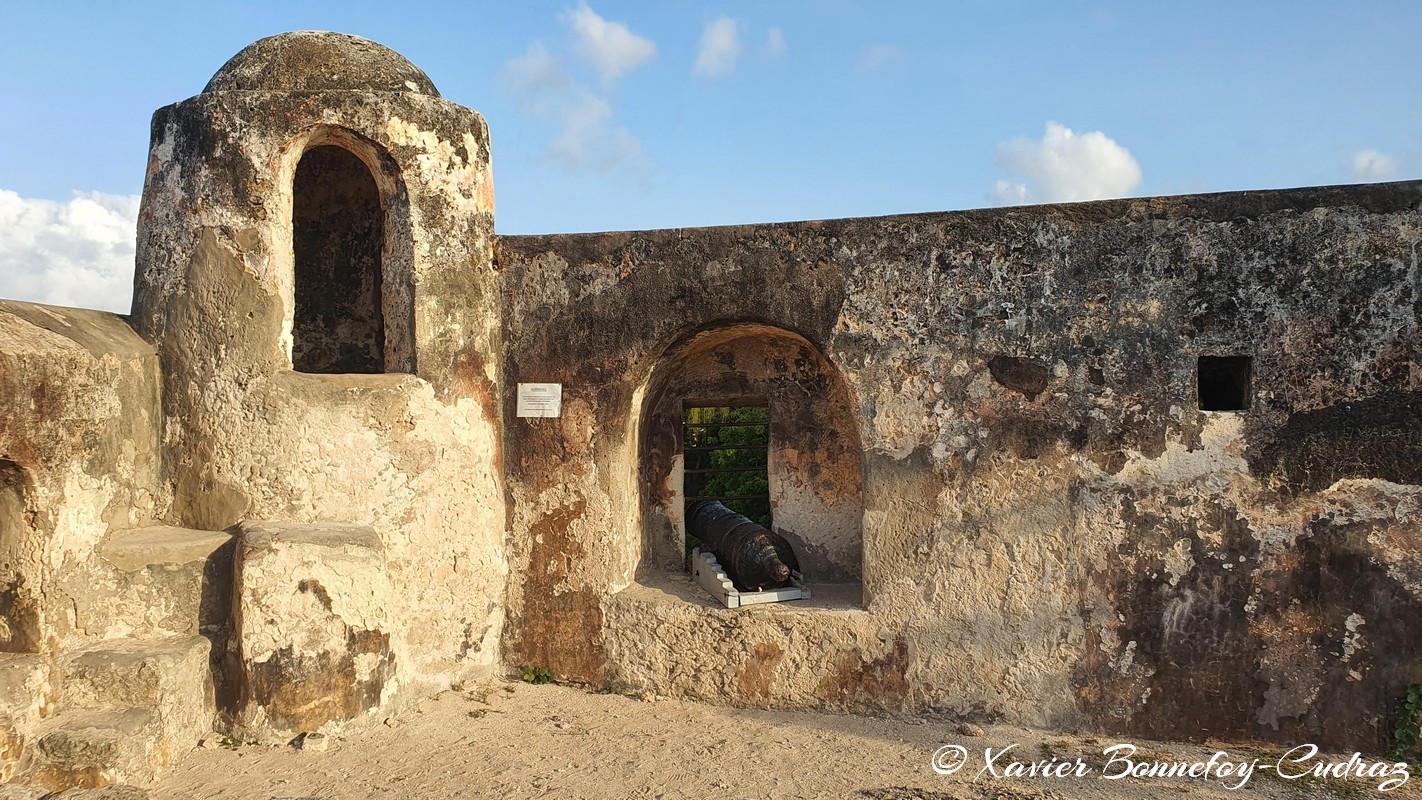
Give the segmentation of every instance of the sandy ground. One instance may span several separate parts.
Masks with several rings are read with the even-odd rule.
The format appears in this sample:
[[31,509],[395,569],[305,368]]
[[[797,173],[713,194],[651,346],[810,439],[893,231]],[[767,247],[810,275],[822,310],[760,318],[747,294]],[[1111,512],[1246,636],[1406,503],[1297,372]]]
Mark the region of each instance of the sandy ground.
[[[1002,726],[986,726],[983,736],[962,735],[957,723],[930,719],[884,719],[802,712],[740,710],[665,699],[651,701],[552,685],[494,682],[443,694],[385,723],[330,739],[326,752],[248,745],[195,750],[173,774],[148,789],[155,800],[205,798],[304,800],[319,798],[689,798],[862,798],[866,800],[1015,800],[1033,798],[1236,798],[1422,797],[1422,775],[1389,792],[1377,791],[1383,779],[1359,777],[1283,780],[1272,770],[1258,767],[1240,790],[1229,789],[1239,778],[1103,778],[1124,770],[1125,762],[1110,765],[1103,749],[1124,741],[1138,746],[1135,762],[1162,760],[1204,762],[1221,749],[1230,760],[1275,765],[1284,749],[1228,745],[1167,745],[1137,740],[1052,734]],[[1080,777],[1035,778],[1005,775],[1011,762],[1047,761],[1086,773]],[[957,773],[940,776],[929,763],[940,747],[957,745],[939,755],[941,767],[964,761]],[[989,747],[995,752],[1014,743],[1017,747],[992,761],[999,778],[983,771]],[[1346,757],[1322,756],[1288,771],[1303,772],[1312,764],[1346,761]]]

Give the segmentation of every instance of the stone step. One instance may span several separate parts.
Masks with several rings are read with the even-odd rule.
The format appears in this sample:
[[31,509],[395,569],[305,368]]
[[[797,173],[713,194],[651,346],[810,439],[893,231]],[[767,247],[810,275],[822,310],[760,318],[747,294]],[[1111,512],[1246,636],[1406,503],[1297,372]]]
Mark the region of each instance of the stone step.
[[65,712],[42,723],[36,732],[36,742],[23,777],[25,782],[57,790],[75,787],[97,787],[120,783],[145,783],[153,780],[171,761],[170,751],[164,746],[163,726],[159,712],[151,708],[129,708],[99,711]]
[[107,786],[100,788],[74,788],[59,792],[53,792],[47,788],[32,784],[0,784],[0,800],[149,800],[149,794],[142,788],[124,784]]
[[61,701],[63,709],[110,710],[134,707],[156,708],[166,720],[197,728],[194,738],[209,729],[213,701],[209,640],[200,636],[172,636],[150,640],[128,639],[107,640],[65,654],[61,664],[63,679]]
[[264,521],[239,524],[240,549],[237,554],[234,627],[227,656],[229,691],[237,700],[232,729],[246,738],[273,743],[286,741],[298,733],[353,720],[372,712],[400,686],[399,669],[406,656],[393,646],[388,610],[398,592],[391,581],[382,540],[373,528],[348,524]]
[[208,640],[200,636],[171,636],[158,639],[120,639],[104,641],[62,654],[56,669],[61,689],[55,715],[36,724],[20,741],[21,756],[10,767],[10,776],[55,790],[150,781],[211,729],[215,714]]
[[55,692],[50,679],[51,673],[49,658],[40,654],[0,653],[0,783],[7,782],[13,778],[24,757],[32,734],[42,719],[53,712]]
[[100,554],[118,568],[132,572],[159,565],[179,566],[207,560],[222,547],[232,541],[232,535],[224,532],[191,529],[168,526],[153,526],[115,533],[99,547]]
[[18,653],[0,653],[0,715],[9,716],[18,727],[31,727],[49,714],[53,707],[55,696],[54,688],[51,682],[51,671],[49,657],[42,654]]
[[77,627],[98,635],[156,636],[166,634],[189,635],[203,633],[220,636],[227,622],[231,606],[232,536],[228,533],[163,526],[155,526],[114,533],[98,549],[103,573],[87,591],[68,591],[74,599]]

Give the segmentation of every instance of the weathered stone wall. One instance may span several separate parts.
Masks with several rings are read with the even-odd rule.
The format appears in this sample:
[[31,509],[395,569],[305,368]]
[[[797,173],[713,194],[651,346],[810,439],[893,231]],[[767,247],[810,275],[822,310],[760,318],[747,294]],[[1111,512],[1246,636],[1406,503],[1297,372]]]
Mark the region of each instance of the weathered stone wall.
[[[564,417],[548,420],[504,417],[512,565],[506,657],[589,681],[745,704],[906,709],[937,707],[966,717],[1181,737],[1233,736],[1365,747],[1382,744],[1393,703],[1422,673],[1415,623],[1422,603],[1422,439],[1422,357],[1416,251],[1422,232],[1422,185],[1410,183],[1126,201],[764,226],[499,239],[498,262],[506,285],[506,399],[518,380],[564,383]],[[843,437],[863,443],[863,605],[836,593],[798,609],[716,609],[644,550],[660,534],[655,483],[637,482],[673,431],[647,424],[653,372],[698,332],[740,322],[792,331],[825,356],[848,388]],[[1252,356],[1253,402],[1247,412],[1200,411],[1194,376],[1199,356]],[[830,465],[826,447],[801,456]]]
[[268,737],[281,744],[299,733],[350,720],[385,704],[399,687],[395,680],[398,662],[410,656],[392,646],[392,587],[380,537],[370,528],[350,525],[245,523],[240,528],[236,564],[233,633],[223,670],[233,691],[233,724],[244,737]]
[[159,377],[157,357],[119,315],[0,300],[0,623],[0,651],[47,652],[81,639],[109,635],[108,626],[88,612],[88,597],[101,591],[107,579],[94,554],[108,533],[149,523],[166,512],[168,500],[159,481]]

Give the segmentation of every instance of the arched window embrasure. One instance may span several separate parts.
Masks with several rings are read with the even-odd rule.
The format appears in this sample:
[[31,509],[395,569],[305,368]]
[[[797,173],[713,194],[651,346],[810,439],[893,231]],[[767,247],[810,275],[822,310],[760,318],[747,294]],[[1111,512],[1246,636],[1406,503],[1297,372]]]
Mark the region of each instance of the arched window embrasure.
[[791,331],[762,324],[735,324],[702,332],[668,353],[652,372],[643,402],[639,439],[643,529],[642,575],[652,578],[656,572],[685,570],[688,541],[685,516],[686,505],[700,498],[715,498],[786,537],[795,551],[807,582],[823,589],[833,583],[857,599],[862,572],[863,465],[858,426],[849,391],[836,369],[813,344]]
[[[304,151],[295,169],[292,188],[292,229],[294,312],[292,326],[292,362],[294,370],[311,373],[375,373],[412,370],[407,335],[402,335],[400,318],[389,320],[391,308],[408,310],[408,297],[392,302],[391,293],[403,284],[392,280],[391,272],[407,273],[409,264],[389,264],[392,249],[391,213],[401,205],[382,201],[381,187],[365,162],[345,147],[334,144],[317,144]],[[392,335],[403,346],[391,348]]]

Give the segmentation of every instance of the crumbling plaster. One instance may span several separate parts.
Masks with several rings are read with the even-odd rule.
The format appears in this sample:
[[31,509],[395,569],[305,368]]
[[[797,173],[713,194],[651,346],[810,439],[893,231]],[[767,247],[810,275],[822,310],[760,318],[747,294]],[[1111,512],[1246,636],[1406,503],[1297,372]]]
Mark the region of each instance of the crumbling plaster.
[[77,593],[89,593],[96,578],[95,549],[110,529],[136,527],[166,514],[169,495],[159,480],[159,365],[152,347],[141,340],[120,316],[98,312],[0,300],[0,458],[9,461],[21,487],[22,515],[3,522],[19,529],[2,531],[8,550],[0,599],[6,631],[0,631],[0,651],[41,652],[101,631],[89,630],[76,608]]

